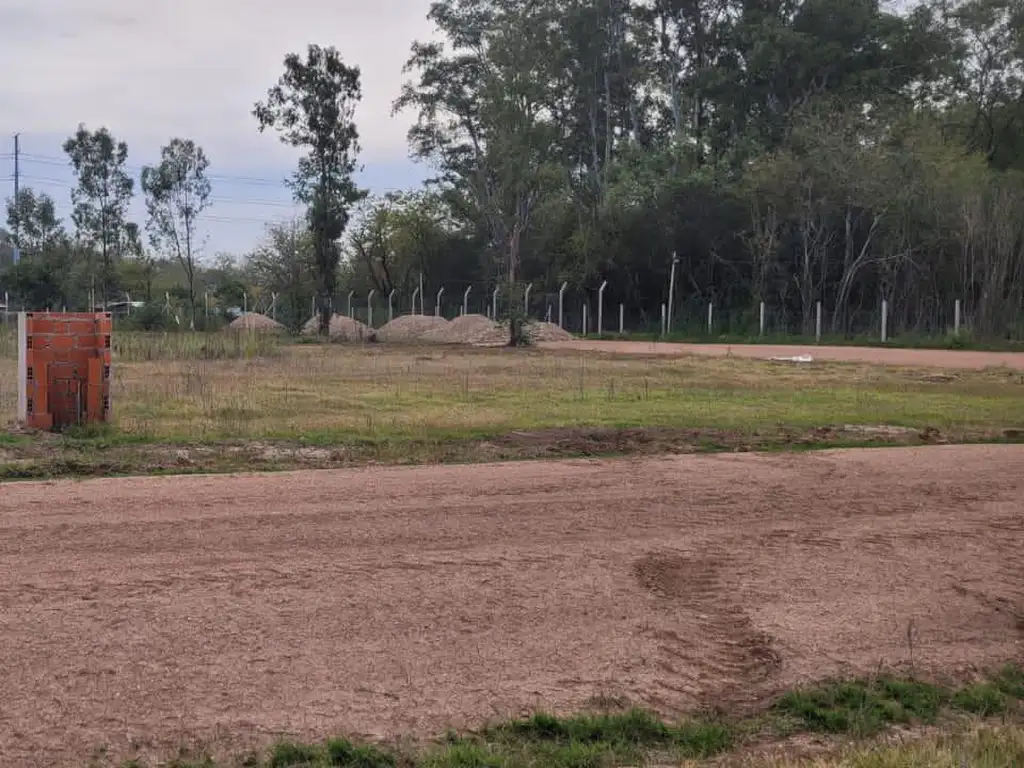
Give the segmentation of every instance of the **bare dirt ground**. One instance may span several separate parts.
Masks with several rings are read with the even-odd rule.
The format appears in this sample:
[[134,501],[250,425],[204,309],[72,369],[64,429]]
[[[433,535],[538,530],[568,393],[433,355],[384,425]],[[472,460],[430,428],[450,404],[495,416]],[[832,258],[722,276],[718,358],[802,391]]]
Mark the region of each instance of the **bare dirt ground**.
[[536,345],[543,349],[591,351],[618,354],[673,356],[701,355],[716,357],[729,356],[758,359],[781,357],[810,356],[817,360],[822,360],[916,367],[931,367],[953,369],[982,369],[990,367],[1004,367],[1024,371],[1024,352],[994,352],[955,350],[905,349],[874,347],[836,347],[811,345],[801,346],[747,344],[743,345],[581,340],[560,342],[541,342]]
[[769,455],[743,454],[251,475],[113,479],[0,485],[0,753],[4,766],[78,765],[101,744],[117,755],[169,749],[198,739],[218,752],[259,745],[279,737],[438,735],[447,727],[465,727],[542,708],[564,713],[610,701],[654,707],[668,716],[706,705],[740,712],[801,681],[913,665],[918,674],[963,676],[975,668],[1024,658],[1024,445],[931,447]]

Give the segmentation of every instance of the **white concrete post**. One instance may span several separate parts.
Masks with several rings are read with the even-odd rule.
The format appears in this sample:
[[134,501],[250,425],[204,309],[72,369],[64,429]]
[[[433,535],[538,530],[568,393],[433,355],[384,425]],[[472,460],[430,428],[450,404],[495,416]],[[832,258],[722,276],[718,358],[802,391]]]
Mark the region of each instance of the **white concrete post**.
[[27,315],[24,311],[18,314],[17,329],[18,351],[18,420],[24,424],[28,419],[28,388],[27,365]]
[[441,299],[444,292],[444,287],[442,286],[438,291],[436,295],[435,312],[435,316],[440,316]]
[[619,334],[622,335],[624,334],[624,304],[620,303],[619,316]]
[[957,299],[955,302],[954,313],[954,335],[959,336],[961,321],[961,300]]
[[881,309],[882,316],[881,317],[881,342],[886,343],[888,339],[887,317],[888,311],[888,301],[883,299]]
[[707,320],[708,330],[709,336],[712,332],[713,328],[713,302],[709,302],[708,307],[708,316]]
[[667,317],[666,312],[666,306],[663,302],[661,305],[661,336],[665,336],[667,331],[667,327],[666,320]]
[[548,304],[547,307],[546,318],[546,322],[550,324],[552,319],[552,308],[551,304]]
[[497,309],[498,295],[501,287],[496,287],[492,294],[492,319],[496,321],[498,316]]
[[597,326],[596,330],[599,337],[603,332],[603,294],[608,284],[608,281],[604,280],[599,288],[598,295],[598,305]]
[[350,318],[354,318],[354,310],[353,306],[354,290],[348,292],[348,313],[347,313]]
[[568,283],[564,281],[559,290],[558,309],[558,321],[559,327],[564,328],[564,315],[563,311],[564,303],[564,294],[567,288]]
[[816,305],[816,343],[820,344],[822,333],[822,302],[818,301]]
[[678,263],[677,253],[673,250],[670,274],[670,280],[668,296],[668,305],[666,319],[666,332],[670,330],[674,312],[674,287],[675,283],[676,267]]
[[530,294],[532,290],[532,283],[526,286],[524,294],[524,316],[527,317],[529,316],[529,300]]
[[412,297],[412,314],[417,314],[416,308],[417,306],[417,297],[419,294],[420,288],[415,288]]
[[[419,314],[424,314],[424,306],[425,294],[423,284],[423,274],[422,271],[419,275],[418,293],[420,302],[420,310]],[[415,300],[414,299],[413,310],[413,314],[416,314]]]
[[469,285],[464,292],[463,299],[462,314],[464,315],[468,314],[468,299],[473,285]]
[[759,310],[759,335],[764,337],[766,329],[766,306],[764,301],[761,300]]
[[373,298],[377,290],[370,290],[368,295],[367,316],[367,323],[368,327],[373,328]]
[[388,296],[388,322],[390,323],[393,319],[393,299],[396,289],[392,289]]
[[584,303],[582,307],[582,335],[586,336],[588,332],[588,324],[587,309],[587,305]]

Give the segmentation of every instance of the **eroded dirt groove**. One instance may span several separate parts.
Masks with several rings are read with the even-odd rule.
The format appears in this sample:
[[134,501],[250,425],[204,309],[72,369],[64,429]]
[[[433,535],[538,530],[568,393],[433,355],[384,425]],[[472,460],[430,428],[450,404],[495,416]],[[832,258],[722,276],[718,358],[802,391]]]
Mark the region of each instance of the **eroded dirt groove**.
[[199,739],[222,751],[287,736],[435,734],[542,707],[568,713],[598,699],[627,701],[671,714],[706,705],[746,709],[794,682],[908,664],[907,630],[912,626],[916,672],[957,675],[1024,655],[1024,446],[940,446],[788,455],[711,455],[651,459],[356,470],[225,477],[149,478],[1,485],[0,492],[0,761],[5,765],[78,765],[102,744],[114,754],[173,747]]

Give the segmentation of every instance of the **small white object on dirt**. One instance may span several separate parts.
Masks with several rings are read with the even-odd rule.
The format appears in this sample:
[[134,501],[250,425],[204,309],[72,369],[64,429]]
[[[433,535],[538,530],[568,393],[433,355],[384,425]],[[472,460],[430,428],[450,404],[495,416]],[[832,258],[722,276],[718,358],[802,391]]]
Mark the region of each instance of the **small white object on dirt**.
[[797,356],[789,356],[773,357],[769,358],[770,361],[777,362],[808,363],[813,362],[813,357],[806,355],[801,355]]

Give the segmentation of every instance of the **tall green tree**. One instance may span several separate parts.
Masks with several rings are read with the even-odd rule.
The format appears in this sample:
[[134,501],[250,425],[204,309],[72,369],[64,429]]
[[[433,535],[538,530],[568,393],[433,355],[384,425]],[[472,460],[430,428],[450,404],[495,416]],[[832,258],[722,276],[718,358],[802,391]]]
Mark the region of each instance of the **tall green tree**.
[[38,254],[63,244],[66,238],[62,222],[57,215],[54,200],[46,193],[38,193],[30,188],[22,188],[17,197],[8,199],[6,206],[7,222],[11,230],[19,233],[21,249],[24,254]]
[[72,218],[79,236],[89,250],[90,258],[88,269],[90,281],[95,279],[95,271],[91,261],[91,251],[98,250],[101,258],[100,277],[100,298],[104,305],[108,301],[116,276],[113,264],[120,258],[127,210],[133,195],[134,181],[128,174],[126,168],[128,150],[126,142],[116,140],[105,126],[91,132],[82,123],[74,135],[63,144],[78,183],[71,193],[74,206]]
[[141,182],[148,213],[147,227],[154,248],[161,249],[176,257],[186,275],[191,328],[195,326],[196,313],[197,219],[209,206],[211,186],[207,173],[209,162],[203,150],[191,140],[176,138],[162,149],[159,165],[143,167]]
[[439,164],[448,183],[467,191],[486,227],[507,291],[511,346],[523,339],[519,295],[522,243],[542,195],[556,187],[561,174],[556,163],[559,127],[552,117],[557,93],[551,69],[559,35],[558,18],[552,6],[495,0],[473,4],[465,0],[442,0],[432,4],[429,16],[448,39],[450,51],[441,43],[415,43],[405,71],[417,73],[418,78],[406,84],[394,110],[414,109],[419,117],[408,135],[416,155]]
[[346,65],[336,48],[310,45],[304,58],[297,54],[288,54],[284,60],[284,73],[275,86],[269,89],[266,100],[255,105],[254,112],[261,132],[269,128],[279,131],[282,143],[307,150],[290,182],[295,198],[308,206],[307,221],[313,237],[319,293],[320,333],[325,336],[329,334],[332,299],[337,288],[340,242],[348,223],[351,207],[368,194],[354,182],[359,146],[354,111],[361,98],[360,68]]

